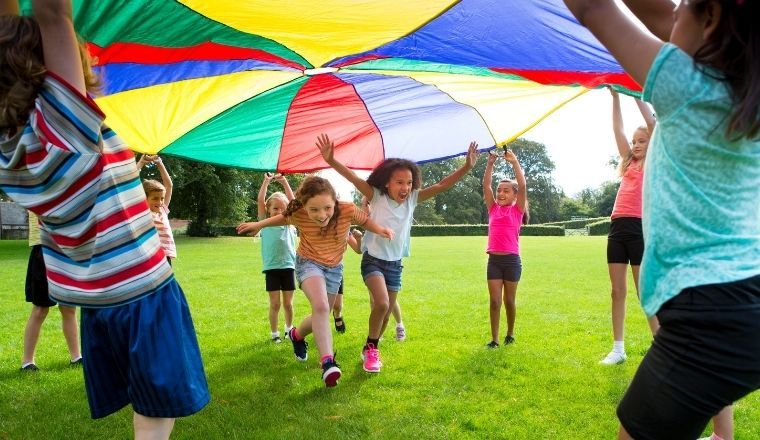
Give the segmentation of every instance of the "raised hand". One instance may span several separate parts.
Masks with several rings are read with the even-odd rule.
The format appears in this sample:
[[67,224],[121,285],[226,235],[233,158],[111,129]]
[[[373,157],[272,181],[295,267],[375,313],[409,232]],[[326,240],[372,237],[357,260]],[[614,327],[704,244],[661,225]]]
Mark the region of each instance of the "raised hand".
[[477,142],[474,141],[470,143],[467,155],[466,156],[466,165],[468,169],[473,168],[477,160],[478,154],[477,148],[478,146]]
[[492,153],[492,151],[497,151],[495,150],[491,150],[491,152],[489,152],[487,159],[487,165],[493,166],[493,165],[499,157],[498,152],[495,154]]
[[261,228],[259,226],[259,222],[243,222],[237,226],[236,231],[238,235],[248,234],[249,235],[256,235]]
[[286,181],[286,179],[284,175],[280,173],[278,173],[274,175],[274,179],[278,182],[282,184]]
[[327,135],[323,133],[318,138],[316,145],[320,151],[325,161],[329,164],[334,160],[334,144]]
[[506,161],[513,165],[518,162],[518,160],[516,156],[512,150],[510,149],[506,149],[505,152],[504,156]]

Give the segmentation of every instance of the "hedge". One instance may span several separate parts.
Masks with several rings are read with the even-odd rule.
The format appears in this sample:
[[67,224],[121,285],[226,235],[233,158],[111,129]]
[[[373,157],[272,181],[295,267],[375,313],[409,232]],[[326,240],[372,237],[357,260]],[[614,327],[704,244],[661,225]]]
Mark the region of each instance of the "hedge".
[[608,217],[604,220],[588,224],[586,228],[588,232],[588,235],[593,236],[608,235],[609,233],[611,221]]
[[[481,224],[475,225],[412,225],[411,232],[412,236],[487,236],[488,225]],[[520,235],[525,236],[564,236],[564,228],[557,226],[535,225],[523,225],[521,229]],[[216,226],[211,228],[211,233],[215,236],[236,236],[236,226]]]

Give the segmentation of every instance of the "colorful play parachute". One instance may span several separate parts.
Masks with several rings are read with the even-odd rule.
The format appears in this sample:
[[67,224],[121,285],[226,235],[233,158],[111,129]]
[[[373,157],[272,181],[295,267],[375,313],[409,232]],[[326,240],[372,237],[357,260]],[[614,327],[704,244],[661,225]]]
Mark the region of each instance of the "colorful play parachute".
[[75,0],[75,27],[87,42],[104,82],[104,95],[96,100],[108,116],[107,122],[137,151],[172,155],[199,161],[258,170],[301,172],[327,167],[314,144],[319,133],[326,133],[337,142],[336,158],[354,169],[371,169],[385,157],[402,157],[421,162],[460,155],[474,139],[483,149],[516,138],[560,106],[589,89],[607,84],[634,94],[641,90],[600,44],[576,22],[560,0],[318,0]]

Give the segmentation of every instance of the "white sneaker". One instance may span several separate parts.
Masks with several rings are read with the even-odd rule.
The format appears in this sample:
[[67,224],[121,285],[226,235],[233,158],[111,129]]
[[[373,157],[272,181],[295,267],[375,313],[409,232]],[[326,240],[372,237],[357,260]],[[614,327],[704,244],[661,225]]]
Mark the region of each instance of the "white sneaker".
[[396,327],[396,335],[395,337],[397,341],[404,341],[406,338],[405,327],[401,324],[397,324]]
[[626,361],[627,357],[625,353],[617,352],[613,350],[602,360],[599,363],[603,365],[613,365],[620,364]]

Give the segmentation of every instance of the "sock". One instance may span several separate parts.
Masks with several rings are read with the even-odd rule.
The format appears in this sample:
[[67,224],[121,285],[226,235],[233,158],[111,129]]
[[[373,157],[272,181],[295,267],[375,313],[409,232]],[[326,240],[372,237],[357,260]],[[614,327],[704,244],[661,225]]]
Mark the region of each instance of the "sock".
[[22,363],[21,368],[27,367],[28,366],[34,364],[34,362],[28,362],[26,363]]
[[286,326],[284,329],[284,333],[287,334],[288,334],[293,327],[292,325],[290,326]]
[[324,364],[327,360],[334,360],[334,356],[331,354],[327,355],[325,355],[320,358],[320,364]]
[[624,342],[625,341],[614,341],[613,346],[613,350],[614,352],[623,354],[625,353]]
[[366,341],[365,347],[365,351],[371,343],[373,345],[375,349],[377,349],[379,344],[379,339],[373,339],[368,337]]
[[280,335],[279,331],[275,331],[271,332],[271,338],[280,337]]
[[70,360],[71,364],[72,363],[76,362],[82,359],[82,356],[79,356],[75,358]]
[[291,336],[292,340],[297,341],[299,341],[303,339],[303,338],[300,337],[298,333],[297,328],[293,327],[291,329]]

